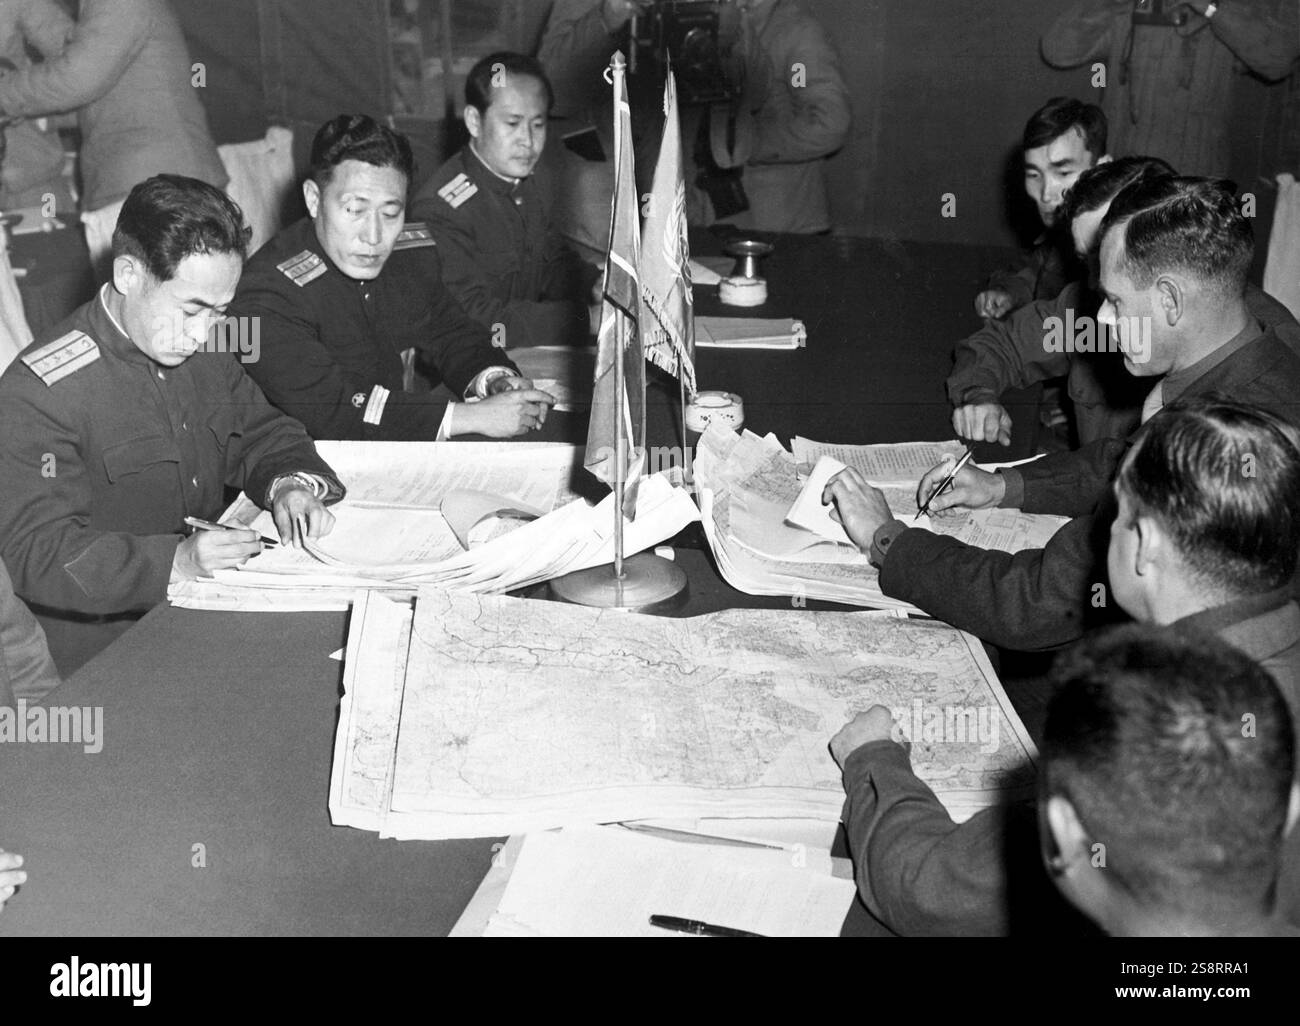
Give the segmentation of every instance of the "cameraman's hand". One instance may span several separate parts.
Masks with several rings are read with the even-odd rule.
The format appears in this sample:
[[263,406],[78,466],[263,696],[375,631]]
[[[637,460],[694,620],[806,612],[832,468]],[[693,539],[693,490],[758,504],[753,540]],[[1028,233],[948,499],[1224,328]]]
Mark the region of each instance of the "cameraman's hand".
[[196,532],[178,545],[172,567],[182,578],[190,580],[210,576],[214,570],[239,566],[261,551],[261,542],[257,532],[250,530],[214,530]]
[[601,12],[602,19],[608,31],[613,34],[620,30],[631,18],[649,9],[652,4],[652,0],[603,0]]
[[976,442],[997,442],[1004,446],[1009,446],[1011,442],[1012,419],[1004,407],[997,403],[964,404],[955,409],[952,418],[952,427],[959,437]]
[[[929,509],[932,514],[951,508],[981,509],[995,507],[1005,494],[1006,482],[1001,475],[985,471],[967,463],[954,478],[952,485],[930,503]],[[918,507],[922,507],[946,479],[956,461],[952,456],[946,456],[942,461],[925,474],[919,485],[917,496]]]
[[504,391],[480,401],[456,404],[450,433],[454,436],[468,434],[480,434],[495,438],[514,437],[539,428],[545,423],[547,413],[556,400],[549,392],[529,388]]

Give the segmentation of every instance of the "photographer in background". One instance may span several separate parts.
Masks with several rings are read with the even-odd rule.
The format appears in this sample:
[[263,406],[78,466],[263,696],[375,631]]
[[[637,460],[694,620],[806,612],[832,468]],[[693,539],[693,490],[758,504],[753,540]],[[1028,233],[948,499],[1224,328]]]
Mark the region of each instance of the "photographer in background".
[[[697,22],[716,18],[715,27],[704,34],[717,37],[717,66],[730,69],[726,101],[693,103],[680,68],[678,75],[686,158],[687,210],[691,224],[731,223],[739,227],[777,232],[812,233],[828,231],[831,223],[822,163],[844,143],[852,119],[847,90],[840,73],[838,58],[820,25],[793,0],[698,0],[694,3],[639,3],[634,0],[557,0],[538,53],[556,88],[556,113],[590,120],[599,128],[607,120],[609,89],[602,76],[613,50],[627,44],[630,19],[687,18]],[[636,79],[648,75],[657,80],[664,55],[638,44]],[[640,96],[661,96],[659,84],[653,80]],[[652,166],[638,149],[639,166]],[[645,129],[657,140],[658,129]],[[663,36],[672,38],[671,22]]]
[[1269,82],[1283,79],[1291,72],[1300,17],[1295,0],[1078,0],[1047,29],[1041,40],[1042,57],[1052,67],[1069,68],[1103,60],[1106,74],[1102,105],[1110,124],[1112,153],[1159,156],[1192,176],[1229,174],[1231,155],[1228,134],[1237,76],[1249,72]]

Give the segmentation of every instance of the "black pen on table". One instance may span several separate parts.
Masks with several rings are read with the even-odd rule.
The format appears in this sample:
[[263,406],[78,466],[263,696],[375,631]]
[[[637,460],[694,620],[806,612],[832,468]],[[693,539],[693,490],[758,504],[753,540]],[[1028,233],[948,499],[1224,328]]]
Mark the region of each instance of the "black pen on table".
[[972,457],[973,453],[971,449],[966,449],[963,455],[957,462],[950,473],[927,499],[918,511],[914,521],[924,514],[928,513],[931,502],[953,483],[956,476]]
[[713,937],[761,937],[765,935],[752,932],[673,916],[652,914],[649,918],[650,925],[658,928],[681,933]]
[[[250,528],[218,523],[187,515],[184,519],[185,524],[197,530],[204,531],[222,531],[245,530]],[[277,540],[264,535],[259,535],[260,541],[267,546],[274,546],[279,544]]]

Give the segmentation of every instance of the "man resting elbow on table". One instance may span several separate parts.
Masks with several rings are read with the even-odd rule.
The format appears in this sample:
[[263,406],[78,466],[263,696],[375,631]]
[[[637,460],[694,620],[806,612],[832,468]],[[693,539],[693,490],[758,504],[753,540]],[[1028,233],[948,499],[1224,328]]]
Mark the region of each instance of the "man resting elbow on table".
[[342,497],[343,488],[300,424],[271,407],[231,353],[207,344],[236,289],[248,236],[239,208],[219,189],[193,179],[163,174],[136,186],[125,201],[114,237],[113,276],[97,296],[51,333],[30,345],[0,378],[0,546],[19,595],[35,608],[60,669],[68,674],[165,597],[171,577],[192,578],[241,564],[262,548],[252,531],[207,531],[185,537],[184,517],[216,518],[227,504],[227,489],[241,489],[271,513],[284,544],[328,533],[333,519],[325,504]]
[[[1199,400],[1169,408],[1146,427],[1125,459],[1116,481],[1119,515],[1111,531],[1108,559],[1116,600],[1133,618],[1193,641],[1215,636],[1271,675],[1292,718],[1300,717],[1300,610],[1285,588],[1295,572],[1300,529],[1291,512],[1300,504],[1300,432],[1262,410],[1226,402]],[[830,744],[843,771],[847,797],[844,820],[864,902],[875,917],[899,934],[1004,934],[1071,926],[1038,863],[1034,811],[1021,805],[984,810],[959,826],[914,772],[888,710],[876,705],[847,725]],[[1283,844],[1276,910],[1293,924],[1300,925],[1300,836],[1292,831]],[[1246,454],[1270,471],[1252,477],[1241,473]],[[1123,926],[1102,921],[1112,933]]]
[[[409,140],[365,115],[340,115],[321,127],[313,142],[310,173],[302,188],[309,216],[280,232],[250,259],[229,312],[238,324],[260,324],[261,353],[247,370],[273,404],[303,423],[314,439],[433,441],[469,434],[508,439],[542,427],[554,397],[534,387],[490,340],[489,329],[473,321],[443,285],[436,244],[428,225],[405,221],[407,190],[415,166]],[[452,399],[415,386],[415,365],[452,391]]]
[[[917,499],[933,499],[930,509],[1006,507],[1072,517],[1043,548],[1011,554],[974,547],[896,521],[880,493],[850,469],[833,478],[823,495],[850,537],[879,566],[881,591],[997,645],[1016,650],[1050,649],[1070,642],[1115,615],[1105,574],[1105,532],[1115,511],[1109,485],[1131,439],[1106,439],[1072,452],[1051,454],[1021,467],[989,473],[967,464],[943,495],[933,495],[952,467],[942,462],[922,479]],[[1300,356],[1252,317],[1243,297],[1253,250],[1252,229],[1226,184],[1205,179],[1159,178],[1133,184],[1114,199],[1101,228],[1100,285],[1104,300],[1098,317],[1122,352],[1129,374],[1156,379],[1143,408],[1143,422],[1157,415],[1164,403],[1213,393],[1270,409],[1292,424],[1300,421]]]

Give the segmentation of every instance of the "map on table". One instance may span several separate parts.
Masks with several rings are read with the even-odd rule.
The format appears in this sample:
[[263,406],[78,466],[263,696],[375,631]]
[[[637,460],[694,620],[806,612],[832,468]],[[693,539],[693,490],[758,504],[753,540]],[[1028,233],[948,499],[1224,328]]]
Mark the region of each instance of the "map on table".
[[1034,749],[976,639],[946,626],[863,613],[820,613],[786,610],[731,610],[683,620],[533,601],[422,588],[413,611],[374,595],[358,600],[351,632],[330,802],[333,821],[376,830],[387,836],[435,838],[493,836],[566,825],[664,817],[838,818],[844,798],[840,774],[827,749],[829,739],[853,714],[877,703],[891,707],[912,742],[912,765],[958,819],[999,800],[1032,794]]

